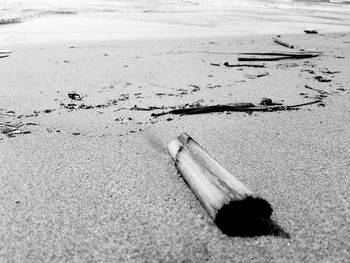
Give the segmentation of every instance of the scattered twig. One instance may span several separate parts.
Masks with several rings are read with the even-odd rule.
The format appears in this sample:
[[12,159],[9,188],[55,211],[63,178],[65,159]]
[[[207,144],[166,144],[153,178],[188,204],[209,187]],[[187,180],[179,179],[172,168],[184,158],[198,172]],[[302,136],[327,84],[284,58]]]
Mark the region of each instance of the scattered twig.
[[16,124],[4,123],[0,123],[0,127],[5,127],[16,128],[16,129],[21,127],[24,125],[21,123]]
[[223,65],[227,67],[248,67],[261,68],[265,68],[265,65],[263,64],[229,64],[228,62],[224,62],[224,64]]
[[0,19],[0,25],[3,25],[17,23],[21,23],[22,21],[22,19],[20,18],[12,18],[10,19]]
[[307,51],[305,52],[248,52],[238,53],[236,54],[245,55],[258,55],[281,56],[289,56],[298,58],[301,57],[308,56],[315,57],[320,55],[324,52],[314,51]]
[[286,59],[299,59],[310,58],[319,56],[323,52],[252,52],[248,53],[240,53],[238,54],[245,55],[252,55],[248,57],[240,57],[239,56],[238,61],[274,61]]
[[275,61],[287,59],[292,59],[292,57],[288,56],[271,57],[256,57],[252,56],[254,57],[240,57],[239,56],[238,61]]
[[215,66],[222,66],[222,65],[226,67],[246,67],[261,68],[265,68],[265,65],[263,64],[229,64],[229,62],[225,62],[221,63],[210,63],[210,65]]
[[40,125],[38,123],[34,122],[28,122],[26,123],[25,124],[25,125],[34,126]]
[[315,29],[306,29],[303,31],[307,34],[316,34],[319,32]]
[[19,134],[27,134],[32,132],[22,127],[23,125],[24,124],[19,124],[13,125],[15,124],[10,124],[6,123],[8,124],[0,124],[0,131],[3,135],[4,134],[9,137],[14,137],[14,135]]
[[4,58],[9,57],[9,55],[0,55],[0,58]]
[[307,89],[308,89],[316,91],[320,93],[321,93],[325,94],[323,93],[330,94],[330,92],[328,91],[318,89],[310,87],[311,86],[305,85],[303,86]]
[[0,113],[0,115],[12,117],[16,116],[14,114],[2,113]]
[[273,38],[273,41],[278,44],[279,44],[288,48],[294,49],[294,45],[292,45],[279,39],[280,38]]
[[9,54],[13,52],[10,50],[0,50],[0,54]]
[[136,104],[135,106],[129,109],[129,110],[144,111],[150,111],[158,109],[164,109],[164,106],[160,107],[155,106],[151,106],[146,108],[142,107],[138,107]]
[[28,130],[14,130],[14,131],[7,133],[9,134],[6,134],[11,136],[17,134],[28,134],[32,132]]

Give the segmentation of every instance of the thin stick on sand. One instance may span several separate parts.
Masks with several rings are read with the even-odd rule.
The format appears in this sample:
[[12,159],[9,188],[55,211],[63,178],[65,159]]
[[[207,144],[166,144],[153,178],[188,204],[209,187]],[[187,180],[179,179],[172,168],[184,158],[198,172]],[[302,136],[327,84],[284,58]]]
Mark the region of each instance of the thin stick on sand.
[[330,94],[331,92],[324,90],[313,88],[307,85],[304,85],[305,88],[308,89],[319,92],[319,93],[324,94],[322,93]]
[[227,62],[223,63],[224,66],[229,67],[250,67],[259,68],[263,68],[266,66],[263,64],[230,64]]
[[255,232],[263,222],[269,221],[272,213],[272,208],[268,202],[254,195],[253,192],[221,165],[194,140],[188,135],[184,133],[171,141],[168,146],[168,149],[175,162],[177,168],[191,189],[208,213],[220,229],[225,233],[229,235],[239,235],[243,232],[251,231]]
[[294,58],[303,58],[306,56],[310,57],[314,57],[318,56],[322,54],[322,52],[316,51],[301,51],[299,52],[247,52],[239,53],[237,54],[244,55],[252,55],[271,56],[290,56]]
[[219,67],[223,65],[223,66],[228,67],[246,67],[261,68],[265,68],[265,64],[230,64],[227,62],[223,62],[225,63],[210,63],[210,65],[215,66],[219,66]]
[[273,38],[273,41],[278,44],[279,44],[288,48],[294,49],[294,45],[292,45],[279,39],[280,38]]
[[[261,57],[251,56],[249,57],[240,57],[239,56],[238,61],[275,61],[287,59],[296,59],[290,56],[282,56],[266,57]],[[299,60],[299,57],[298,58]]]
[[315,52],[309,51],[307,52],[252,52],[238,53],[241,55],[248,55],[247,57],[243,56],[242,58],[242,56],[238,58],[238,61],[275,61],[287,59],[300,59],[311,58],[316,57],[322,54],[322,52]]
[[13,117],[16,115],[12,114],[4,113],[0,113],[1,116],[6,116]]

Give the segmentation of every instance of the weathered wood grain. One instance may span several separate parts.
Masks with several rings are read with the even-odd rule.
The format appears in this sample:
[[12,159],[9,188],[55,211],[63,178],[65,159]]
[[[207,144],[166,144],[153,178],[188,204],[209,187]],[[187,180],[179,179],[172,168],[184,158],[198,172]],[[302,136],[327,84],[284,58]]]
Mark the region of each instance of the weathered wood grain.
[[221,165],[192,138],[186,134],[182,134],[171,141],[168,146],[168,149],[175,162],[176,167],[181,174],[188,185],[211,217],[220,229],[227,234],[241,233],[241,231],[255,231],[257,227],[261,226],[261,222],[264,222],[270,218],[272,211],[270,204],[264,200],[258,197],[246,186],[241,181],[236,178],[225,168]]

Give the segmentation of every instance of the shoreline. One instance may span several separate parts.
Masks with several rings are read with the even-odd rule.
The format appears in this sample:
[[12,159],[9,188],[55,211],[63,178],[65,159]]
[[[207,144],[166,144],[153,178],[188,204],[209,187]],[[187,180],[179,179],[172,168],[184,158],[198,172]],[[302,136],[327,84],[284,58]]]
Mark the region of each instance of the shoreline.
[[[25,50],[29,48],[39,49],[50,48],[68,47],[72,46],[77,47],[111,47],[123,44],[127,44],[136,46],[142,43],[154,43],[159,41],[161,45],[173,43],[200,42],[198,41],[209,42],[234,41],[242,40],[243,41],[252,41],[262,39],[272,39],[279,35],[283,38],[291,39],[305,36],[312,38],[316,36],[325,37],[333,37],[344,36],[344,43],[340,43],[347,47],[346,42],[350,42],[349,30],[344,31],[318,32],[318,34],[310,35],[302,31],[293,33],[284,32],[280,33],[242,34],[220,35],[209,35],[178,37],[174,36],[160,37],[135,38],[97,39],[67,39],[47,41],[43,40],[39,41],[17,42],[6,42],[0,43],[0,49],[13,51],[16,50]],[[294,50],[272,43],[271,49],[289,52],[298,51],[298,45]],[[313,49],[310,45],[309,49]],[[299,47],[299,48],[303,48],[303,46]]]
[[91,41],[130,40],[159,39],[176,39],[180,38],[187,39],[193,37],[197,38],[243,36],[283,34],[300,34],[307,28],[315,28],[321,33],[332,33],[347,32],[350,25],[348,11],[338,11],[331,14],[327,11],[319,11],[305,10],[300,13],[298,9],[284,9],[262,6],[261,8],[268,13],[264,14],[261,10],[256,11],[251,7],[236,7],[239,9],[223,10],[182,12],[158,13],[107,13],[85,14],[55,14],[32,19],[19,23],[0,26],[0,37],[1,47],[5,44],[10,45],[24,43],[38,43],[78,41]]

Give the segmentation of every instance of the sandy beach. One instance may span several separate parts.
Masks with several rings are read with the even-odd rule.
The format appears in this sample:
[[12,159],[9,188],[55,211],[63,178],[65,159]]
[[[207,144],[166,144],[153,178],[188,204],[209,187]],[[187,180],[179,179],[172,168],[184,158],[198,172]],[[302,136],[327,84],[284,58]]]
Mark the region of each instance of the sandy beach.
[[[292,50],[272,42],[272,35],[170,39],[97,41],[71,41],[47,43],[28,43],[11,46],[1,45],[1,49],[11,49],[12,53],[0,60],[0,121],[1,125],[0,144],[0,262],[348,262],[350,255],[350,156],[349,152],[350,142],[350,34],[346,33],[282,34],[281,39],[302,49],[324,52],[319,56],[305,59],[253,62],[247,64],[263,64],[262,68],[244,67],[227,67],[223,63],[238,64],[238,52],[288,52]],[[224,166],[256,193],[268,201],[274,209],[272,218],[290,237],[268,235],[253,237],[230,237],[221,233],[178,173],[166,148],[169,141],[184,132],[190,134]],[[316,100],[321,102],[289,111],[263,112],[225,112],[185,116],[169,114],[157,117],[151,115],[185,104],[213,105],[237,102],[247,102],[258,105],[265,96],[282,105],[302,104]],[[74,91],[82,100],[70,99],[67,94]],[[134,109],[139,108],[157,107],[162,109],[143,111]]]

